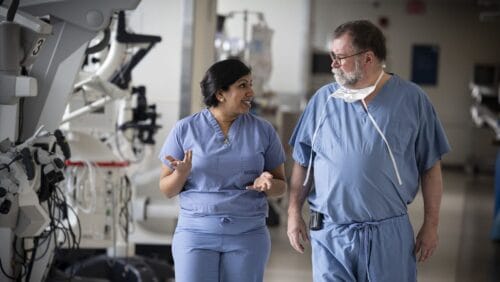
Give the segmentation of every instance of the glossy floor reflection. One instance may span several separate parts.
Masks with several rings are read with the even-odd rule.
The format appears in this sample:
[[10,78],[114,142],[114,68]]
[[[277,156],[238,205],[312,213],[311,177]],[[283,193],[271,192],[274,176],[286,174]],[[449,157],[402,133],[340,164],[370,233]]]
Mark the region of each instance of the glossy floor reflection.
[[[418,282],[483,281],[487,282],[500,281],[500,243],[492,242],[489,237],[492,222],[494,199],[493,176],[489,175],[470,176],[461,171],[451,170],[443,170],[445,189],[442,203],[440,229],[439,227],[440,244],[433,257],[428,261],[418,265]],[[310,247],[306,248],[306,253],[302,255],[294,251],[289,245],[286,233],[286,217],[282,216],[282,225],[270,229],[272,240],[272,250],[270,260],[265,275],[265,282],[303,282],[312,281],[310,251]],[[409,208],[410,217],[415,230],[418,231],[423,219],[423,207],[422,198],[420,193]]]

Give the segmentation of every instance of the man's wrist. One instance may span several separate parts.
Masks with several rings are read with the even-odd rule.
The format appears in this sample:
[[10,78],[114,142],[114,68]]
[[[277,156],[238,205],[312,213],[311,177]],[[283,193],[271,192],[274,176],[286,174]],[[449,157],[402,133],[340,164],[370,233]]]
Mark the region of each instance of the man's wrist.
[[302,208],[301,207],[293,206],[288,208],[288,215],[290,216],[301,215]]
[[430,227],[435,228],[437,229],[439,224],[439,220],[437,219],[424,219],[423,225],[426,226]]

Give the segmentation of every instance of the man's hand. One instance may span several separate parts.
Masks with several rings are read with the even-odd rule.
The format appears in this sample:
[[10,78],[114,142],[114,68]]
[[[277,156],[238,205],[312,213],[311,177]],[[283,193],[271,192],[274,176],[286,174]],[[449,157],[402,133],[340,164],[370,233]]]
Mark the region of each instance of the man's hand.
[[415,250],[415,254],[417,257],[418,262],[424,262],[430,257],[431,257],[438,245],[438,240],[437,227],[432,226],[424,223],[418,233],[416,239]]
[[289,213],[288,218],[287,233],[291,246],[300,253],[304,254],[304,243],[309,241],[309,237],[307,231],[307,227],[301,214],[299,213]]
[[436,248],[438,243],[438,233],[437,235],[439,220],[439,213],[443,189],[440,161],[437,161],[431,168],[424,172],[423,176],[421,177],[423,201],[424,203],[424,222],[417,235],[415,249],[415,254],[419,262],[424,262],[432,255]]

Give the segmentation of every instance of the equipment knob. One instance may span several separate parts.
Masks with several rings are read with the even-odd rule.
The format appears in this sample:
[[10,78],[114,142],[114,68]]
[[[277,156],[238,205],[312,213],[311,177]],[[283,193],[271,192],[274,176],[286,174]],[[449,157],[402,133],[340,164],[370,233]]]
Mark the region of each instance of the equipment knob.
[[8,214],[10,210],[11,206],[11,204],[12,204],[10,200],[7,199],[3,201],[1,205],[0,203],[0,214]]

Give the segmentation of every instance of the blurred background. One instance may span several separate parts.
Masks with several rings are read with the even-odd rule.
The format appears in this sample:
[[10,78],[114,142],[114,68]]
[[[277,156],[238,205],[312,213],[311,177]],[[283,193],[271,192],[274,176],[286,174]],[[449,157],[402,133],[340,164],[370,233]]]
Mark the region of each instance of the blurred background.
[[[107,36],[104,28],[89,28],[93,33],[84,44],[73,74],[64,80],[56,75],[53,81],[69,81],[62,100],[60,115],[48,118],[42,113],[39,118],[54,121],[53,129],[60,128],[65,135],[73,156],[65,160],[66,168],[59,170],[66,180],[60,180],[61,193],[76,210],[68,225],[81,224],[81,241],[57,248],[49,243],[47,249],[54,253],[53,267],[68,274],[69,264],[77,265],[81,275],[112,257],[139,255],[145,259],[123,263],[134,266],[144,263],[154,270],[163,268],[161,280],[173,279],[170,245],[178,211],[177,198],[167,200],[158,190],[160,163],[157,156],[164,140],[176,121],[203,108],[199,84],[206,69],[215,61],[236,56],[252,66],[256,96],[252,112],[270,121],[278,132],[287,153],[286,172],[290,176],[292,162],[288,140],[297,120],[309,99],[319,87],[334,80],[330,70],[329,45],[334,28],[345,21],[367,18],[381,28],[387,39],[388,56],[385,70],[420,85],[429,96],[444,127],[452,148],[442,161],[444,177],[444,194],[441,213],[439,249],[429,261],[419,265],[419,281],[500,281],[500,162],[498,153],[500,137],[500,0],[152,0],[132,1],[134,5],[123,7],[121,29],[119,14],[112,14]],[[272,237],[272,252],[264,281],[311,281],[310,247],[303,256],[293,251],[286,235],[287,196],[271,201],[268,223]],[[38,116],[28,125],[29,113],[19,122],[28,124],[19,130],[10,128],[6,121],[10,113],[6,107],[0,105],[1,137],[24,141],[36,131]],[[24,13],[41,18],[60,8],[49,0],[47,6],[31,6],[35,1],[20,1],[18,20]],[[411,219],[415,230],[419,229],[423,216],[422,198],[420,194],[410,206]],[[9,230],[13,230],[8,209],[0,215],[1,236],[16,245]],[[21,266],[3,274],[8,277],[29,269],[34,252],[23,256]],[[42,72],[35,73],[36,65],[19,69],[16,75],[30,75],[44,82]],[[8,18],[7,7],[17,1],[0,1],[0,19]],[[68,11],[79,5],[70,1],[54,1]],[[2,148],[1,163],[10,163],[8,150]],[[26,251],[39,244],[30,240],[27,247],[12,247]],[[3,266],[16,251],[2,254]],[[13,231],[17,236],[29,238],[42,231],[22,234]],[[26,98],[25,111],[38,108]],[[38,85],[39,91],[53,93],[55,89]],[[57,281],[56,275],[39,274],[45,279]],[[51,16],[52,34],[60,31]],[[38,56],[37,62],[51,54],[48,46],[47,52]],[[77,256],[67,256],[74,248],[79,250]],[[99,51],[84,51],[101,44]],[[0,80],[0,87],[6,87],[7,80]],[[93,103],[97,103],[82,112],[78,111]],[[7,55],[10,47],[1,46]],[[63,22],[75,22],[61,16]],[[90,12],[86,20],[95,19]],[[114,62],[106,59],[115,56]]]

